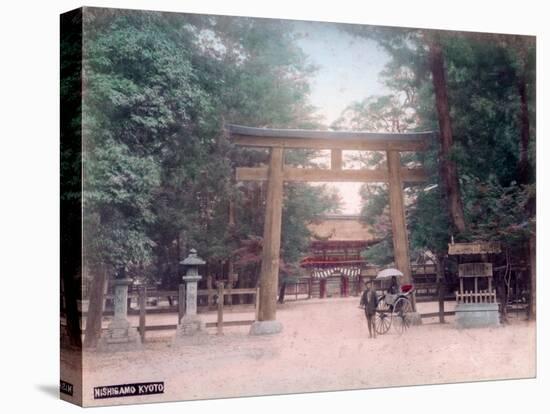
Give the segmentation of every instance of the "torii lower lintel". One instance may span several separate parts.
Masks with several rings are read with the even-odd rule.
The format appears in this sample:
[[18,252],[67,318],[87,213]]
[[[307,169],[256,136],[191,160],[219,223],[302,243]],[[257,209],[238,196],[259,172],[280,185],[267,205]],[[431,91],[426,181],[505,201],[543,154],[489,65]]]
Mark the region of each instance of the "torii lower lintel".
[[[420,151],[426,149],[428,139],[433,136],[433,132],[402,134],[388,134],[357,132],[298,130],[282,130],[226,125],[225,130],[229,139],[237,145],[244,146],[269,148],[270,152],[269,166],[256,168],[237,168],[236,177],[238,181],[267,181],[267,196],[263,240],[262,262],[260,278],[260,298],[258,320],[252,325],[251,334],[278,333],[283,327],[276,319],[276,305],[278,285],[283,189],[283,181],[304,182],[323,181],[342,182],[346,181],[363,182],[387,182],[389,186],[390,205],[395,263],[397,268],[404,274],[406,283],[411,283],[411,274],[403,194],[403,182],[416,183],[427,180],[423,168],[408,169],[401,166],[400,151]],[[284,166],[284,148],[331,149],[331,168],[327,170],[317,169],[303,169]],[[342,170],[342,149],[355,150],[381,150],[387,153],[387,169],[369,170]]]
[[[360,170],[325,169],[313,168],[297,168],[285,166],[283,169],[283,180],[295,182],[390,182],[390,177],[387,169]],[[236,167],[236,181],[268,181],[268,169],[264,167]],[[403,183],[414,183],[425,182],[427,178],[424,168],[405,168],[401,167],[399,173]]]

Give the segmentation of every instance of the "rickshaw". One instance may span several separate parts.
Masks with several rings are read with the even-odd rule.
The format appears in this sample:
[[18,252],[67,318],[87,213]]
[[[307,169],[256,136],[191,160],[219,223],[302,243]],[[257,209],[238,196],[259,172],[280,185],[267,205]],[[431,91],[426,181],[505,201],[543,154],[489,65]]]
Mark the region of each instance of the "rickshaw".
[[391,280],[392,282],[389,289],[383,294],[377,298],[377,304],[375,316],[375,329],[377,334],[383,334],[387,333],[393,324],[395,330],[401,333],[408,329],[411,324],[411,319],[410,315],[413,311],[412,305],[409,297],[414,290],[414,286],[410,284],[400,285],[396,280],[403,277],[403,273],[396,269],[386,269],[379,272],[374,280],[384,281]]

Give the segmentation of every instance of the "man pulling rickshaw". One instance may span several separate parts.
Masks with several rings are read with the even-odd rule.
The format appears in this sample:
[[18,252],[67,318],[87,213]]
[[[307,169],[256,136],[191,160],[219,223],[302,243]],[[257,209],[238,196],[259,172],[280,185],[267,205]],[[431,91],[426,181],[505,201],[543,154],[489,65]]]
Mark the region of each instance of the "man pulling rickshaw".
[[[371,336],[371,330],[379,334],[385,334],[390,328],[393,322],[394,327],[398,332],[403,333],[411,324],[410,314],[412,313],[412,306],[409,297],[414,290],[413,285],[407,284],[399,286],[398,279],[403,277],[403,273],[396,269],[386,269],[379,272],[375,280],[385,281],[390,279],[390,285],[384,294],[378,297],[373,286],[368,286],[363,294],[360,305],[365,307],[365,313],[369,327],[369,336]],[[374,314],[371,310],[374,305],[374,298],[376,298],[376,304]],[[367,306],[370,302],[370,307],[368,313]],[[365,300],[362,299],[365,295]]]
[[363,307],[367,321],[369,333],[369,338],[376,337],[375,320],[375,316],[378,299],[372,281],[369,281],[365,290],[362,295],[360,303],[360,307]]

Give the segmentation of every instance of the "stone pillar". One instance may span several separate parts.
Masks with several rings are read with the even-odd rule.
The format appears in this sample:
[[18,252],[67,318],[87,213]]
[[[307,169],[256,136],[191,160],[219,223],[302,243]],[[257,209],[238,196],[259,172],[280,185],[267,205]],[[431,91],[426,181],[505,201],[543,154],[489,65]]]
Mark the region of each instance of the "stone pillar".
[[198,281],[201,280],[201,276],[188,275],[181,278],[186,284],[186,309],[185,314],[189,316],[197,316],[197,301]]
[[107,331],[103,333],[98,344],[98,351],[128,351],[140,349],[142,345],[140,337],[136,328],[132,327],[127,319],[127,310],[128,288],[133,280],[125,278],[123,279],[115,279],[114,284],[114,317],[112,321],[109,325]]
[[187,267],[186,274],[182,279],[186,285],[185,314],[180,320],[176,332],[176,341],[182,338],[202,335],[207,333],[206,332],[204,323],[197,314],[197,305],[198,281],[202,280],[198,272],[198,266],[206,264],[197,254],[196,249],[191,249],[188,257],[180,263]]

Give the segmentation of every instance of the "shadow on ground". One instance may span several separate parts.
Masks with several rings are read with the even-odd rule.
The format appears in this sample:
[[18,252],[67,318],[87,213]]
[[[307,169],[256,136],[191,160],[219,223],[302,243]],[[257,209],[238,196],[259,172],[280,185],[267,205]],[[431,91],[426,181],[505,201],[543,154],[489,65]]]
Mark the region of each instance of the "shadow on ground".
[[36,389],[49,396],[56,399],[59,399],[59,387],[58,385],[50,384],[38,384],[37,386],[36,384]]

